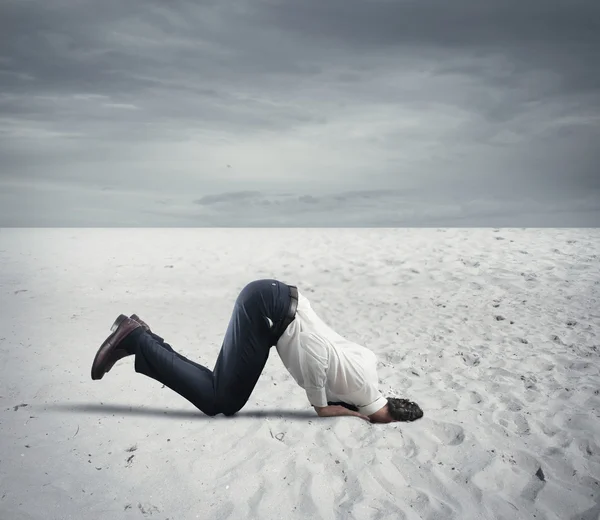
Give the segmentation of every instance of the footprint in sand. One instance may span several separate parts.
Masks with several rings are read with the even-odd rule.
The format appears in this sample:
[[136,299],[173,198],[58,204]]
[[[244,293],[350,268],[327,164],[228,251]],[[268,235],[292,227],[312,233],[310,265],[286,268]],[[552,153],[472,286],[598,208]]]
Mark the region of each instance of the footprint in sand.
[[525,280],[529,282],[533,282],[537,280],[537,275],[534,273],[521,273],[521,275]]
[[568,367],[571,370],[578,372],[587,372],[590,368],[595,370],[595,366],[591,363],[586,361],[580,360],[581,361],[576,361],[569,364]]
[[524,385],[526,390],[537,390],[537,385],[536,387],[537,379],[534,375],[530,375],[526,376],[521,374],[520,378]]
[[474,391],[470,391],[469,394],[470,399],[471,403],[475,404],[479,404],[483,402],[484,402],[485,398],[480,394],[479,393]]
[[535,501],[539,493],[544,487],[546,482],[544,473],[540,468],[530,479],[521,493],[522,498],[528,501],[533,502]]
[[592,440],[586,439],[582,439],[577,442],[577,447],[585,458],[589,459],[591,457],[600,455],[600,448]]
[[529,476],[521,492],[521,496],[526,500],[533,502],[541,490],[545,485],[547,478],[541,463],[537,458],[521,450],[516,450],[510,457],[510,462],[517,468],[518,472]]
[[401,453],[404,458],[409,459],[415,458],[420,452],[418,445],[410,438],[404,438],[404,444],[401,449]]
[[404,487],[408,485],[402,470],[406,467],[402,465],[397,466],[389,457],[375,453],[374,463],[370,467],[370,474],[388,494],[395,494],[399,486]]
[[503,411],[499,411],[498,414],[498,424],[513,434],[522,435],[529,435],[531,430],[528,421],[522,414]]
[[460,355],[465,365],[473,367],[477,366],[480,364],[481,360],[479,355],[475,354],[461,352],[457,353]]
[[159,513],[160,511],[157,507],[151,504],[146,504],[138,503],[138,508],[144,517],[151,516],[155,513]]
[[442,444],[452,446],[461,444],[463,442],[465,437],[463,428],[456,424],[437,421],[432,421],[429,431],[435,438],[439,440]]
[[261,482],[254,493],[249,497],[248,501],[248,505],[252,518],[260,518],[259,512],[260,514],[259,507],[264,498],[266,492],[266,488],[264,482],[263,478]]
[[518,399],[512,398],[501,397],[499,402],[503,403],[507,410],[511,412],[517,412],[521,411],[524,407],[524,403]]

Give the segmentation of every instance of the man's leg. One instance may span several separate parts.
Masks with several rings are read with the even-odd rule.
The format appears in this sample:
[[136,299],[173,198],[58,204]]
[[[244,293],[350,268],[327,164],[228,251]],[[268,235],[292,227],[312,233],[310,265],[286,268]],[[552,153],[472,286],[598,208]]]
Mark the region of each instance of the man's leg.
[[141,330],[134,331],[127,339],[130,348],[135,354],[135,370],[162,383],[184,397],[207,415],[225,414],[232,415],[238,411],[246,404],[267,361],[271,347],[277,341],[268,322],[267,317],[275,323],[283,319],[290,303],[289,286],[274,280],[260,280],[247,285],[237,298],[220,353],[213,371],[186,358],[176,352],[157,335]]
[[222,414],[232,415],[239,411],[247,402],[267,362],[271,347],[280,339],[273,334],[277,327],[272,327],[267,318],[274,324],[280,323],[285,317],[290,305],[290,289],[286,284],[273,280],[258,280],[247,285],[241,292],[236,301],[231,321],[226,333],[222,348],[214,368],[216,399],[220,403]]
[[147,333],[160,343],[162,347],[166,349],[171,352],[175,353],[179,358],[191,364],[200,368],[201,369],[206,368],[186,358],[182,355],[178,353],[172,348],[170,344],[166,343],[164,339],[151,331],[147,331]]
[[195,363],[174,351],[170,346],[155,339],[152,334],[139,329],[132,333],[126,338],[127,348],[135,354],[135,371],[158,381],[188,400],[207,415],[214,415],[214,401],[213,376],[212,371],[201,365]]

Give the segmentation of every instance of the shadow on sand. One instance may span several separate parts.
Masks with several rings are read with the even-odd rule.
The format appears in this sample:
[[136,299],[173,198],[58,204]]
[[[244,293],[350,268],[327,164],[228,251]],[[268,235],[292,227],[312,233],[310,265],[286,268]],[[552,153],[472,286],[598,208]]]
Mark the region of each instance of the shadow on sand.
[[212,420],[219,419],[229,420],[237,418],[279,418],[299,420],[315,419],[317,417],[316,413],[310,411],[288,410],[250,410],[246,411],[242,410],[230,418],[220,414],[214,417],[208,416],[199,411],[189,410],[172,410],[161,408],[141,406],[132,406],[112,404],[86,403],[55,403],[44,406],[45,411],[69,412],[71,413],[92,414],[111,414],[156,417],[165,417],[173,419],[208,419]]

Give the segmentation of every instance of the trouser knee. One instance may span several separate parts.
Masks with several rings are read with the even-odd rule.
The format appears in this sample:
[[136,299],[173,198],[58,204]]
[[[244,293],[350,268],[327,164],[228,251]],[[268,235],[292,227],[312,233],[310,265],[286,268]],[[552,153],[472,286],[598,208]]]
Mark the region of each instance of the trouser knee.
[[208,416],[213,417],[221,413],[220,407],[215,403],[208,404],[207,402],[195,402],[194,400],[190,400],[193,405],[197,408],[203,413]]
[[215,408],[217,413],[221,413],[226,416],[233,416],[242,408],[244,404],[242,404],[230,401],[225,401],[218,404]]

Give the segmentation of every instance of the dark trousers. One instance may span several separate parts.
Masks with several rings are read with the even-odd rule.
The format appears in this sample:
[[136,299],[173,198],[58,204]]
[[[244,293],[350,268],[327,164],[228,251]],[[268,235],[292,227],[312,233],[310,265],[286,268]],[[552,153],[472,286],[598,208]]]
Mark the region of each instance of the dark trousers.
[[[137,328],[127,339],[127,349],[135,354],[135,370],[162,383],[182,396],[207,415],[213,416],[219,414],[232,415],[239,411],[247,402],[267,361],[272,346],[276,344],[283,330],[278,325],[284,320],[291,302],[289,286],[276,280],[258,280],[246,285],[237,298],[221,349],[213,370],[196,363],[178,353],[158,335]],[[272,328],[267,318],[274,322]]]

